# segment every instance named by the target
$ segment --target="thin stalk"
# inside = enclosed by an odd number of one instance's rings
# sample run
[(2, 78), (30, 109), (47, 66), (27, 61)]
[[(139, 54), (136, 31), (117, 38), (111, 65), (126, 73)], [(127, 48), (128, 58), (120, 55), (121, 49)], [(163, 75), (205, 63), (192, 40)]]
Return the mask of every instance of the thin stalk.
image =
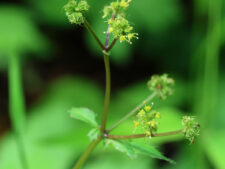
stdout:
[(117, 127), (123, 122), (133, 115), (139, 110), (147, 103), (153, 99), (157, 94), (155, 91), (154, 93), (153, 93), (143, 102), (136, 107), (130, 112), (127, 114), (122, 118), (110, 127), (107, 131), (108, 134), (110, 132)]
[[(106, 138), (113, 139), (121, 139), (119, 140), (124, 139), (130, 139), (145, 138), (146, 136), (146, 134), (136, 134), (134, 135), (105, 135)], [(182, 130), (178, 130), (169, 132), (161, 133), (153, 133), (152, 132), (151, 137), (157, 137), (168, 136), (173, 135), (180, 134), (184, 131)]]
[(111, 83), (110, 67), (109, 59), (108, 55), (105, 55), (104, 53), (105, 72), (106, 70), (106, 84), (105, 95), (104, 110), (102, 118), (101, 129), (102, 133), (106, 132), (105, 131), (107, 116), (110, 100)]
[(98, 137), (96, 140), (92, 141), (92, 142), (88, 147), (81, 157), (79, 159), (73, 168), (74, 169), (80, 169), (80, 168), (84, 163), (87, 159), (88, 157), (91, 153), (101, 140), (101, 137)]
[(91, 27), (87, 20), (85, 18), (84, 23), (85, 27), (87, 28), (90, 33), (91, 33), (98, 44), (102, 50), (106, 50), (106, 49), (98, 37), (94, 31)]
[(107, 46), (106, 52), (110, 51), (116, 43), (118, 39), (116, 39), (118, 38), (114, 39), (110, 45), (109, 46), (108, 48)]
[[(104, 59), (106, 80), (105, 98), (104, 106), (104, 110), (102, 118), (101, 128), (101, 132), (103, 133), (105, 132), (107, 116), (110, 100), (111, 84), (111, 76), (110, 69), (109, 56), (105, 54), (104, 55)], [(109, 31), (110, 26), (108, 26), (107, 33), (106, 37), (105, 44), (104, 48), (107, 49), (104, 51), (108, 52), (107, 47), (109, 43), (110, 32)], [(114, 15), (111, 17), (114, 18)]]
[(10, 119), (12, 123), (13, 132), (14, 134), (20, 156), (21, 163), (24, 169), (28, 169), (28, 165), (25, 150), (25, 145), (23, 141), (23, 134), (25, 130), (26, 117), (25, 112), (25, 103), (24, 99), (22, 83), (21, 76), (21, 68), (19, 60), (19, 55), (18, 57), (15, 53), (11, 53), (9, 57), (9, 69), (8, 73), (9, 85), (9, 111)]
[[(110, 101), (111, 83), (110, 67), (109, 56), (106, 54), (104, 54), (104, 60), (106, 76), (106, 85), (105, 94), (104, 109), (103, 114), (102, 121), (100, 129), (103, 134), (105, 131), (107, 116)], [(73, 169), (79, 169), (84, 163), (87, 159), (91, 153), (101, 140), (102, 138), (100, 135), (96, 140), (92, 141), (92, 142), (83, 154), (75, 165)], [(92, 29), (88, 22), (85, 20), (84, 24), (93, 36), (102, 50), (106, 52), (110, 51), (113, 46), (115, 45), (116, 41), (116, 40), (113, 41), (111, 45), (107, 48), (108, 46), (110, 33), (107, 29), (107, 35), (105, 43), (105, 46), (103, 45), (97, 36)]]
[(19, 154), (20, 158), (23, 169), (29, 169), (29, 167), (26, 155), (25, 146), (24, 140), (22, 136), (15, 133), (14, 134), (17, 145), (17, 147)]

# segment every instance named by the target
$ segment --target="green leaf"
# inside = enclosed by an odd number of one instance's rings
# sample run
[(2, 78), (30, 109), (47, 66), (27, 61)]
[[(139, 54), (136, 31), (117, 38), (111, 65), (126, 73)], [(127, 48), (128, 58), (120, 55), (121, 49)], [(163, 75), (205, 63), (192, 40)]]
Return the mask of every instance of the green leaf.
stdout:
[[(182, 17), (180, 5), (180, 2), (176, 0), (166, 0), (168, 1), (161, 0), (157, 0), (157, 1), (153, 0), (149, 0), (144, 2), (140, 1), (133, 1), (128, 9), (129, 13), (132, 17), (132, 21), (137, 25), (135, 26), (139, 29), (143, 29), (144, 28), (153, 33), (158, 34), (162, 33), (166, 31), (174, 24), (179, 23)], [(148, 17), (146, 17), (146, 11), (148, 11)]]
[[(64, 169), (71, 165), (71, 161), (78, 158), (79, 156), (88, 145), (89, 141), (87, 138), (86, 133), (90, 130), (89, 126), (80, 127), (81, 122), (74, 123), (73, 119), (68, 117), (69, 114), (63, 113), (74, 105), (77, 107), (84, 105), (90, 107), (96, 112), (100, 112), (102, 108), (103, 94), (96, 84), (89, 80), (83, 78), (77, 77), (66, 76), (53, 81), (49, 85), (48, 83), (46, 92), (42, 95), (42, 99), (38, 100), (29, 111), (29, 115), (27, 119), (27, 137), (25, 137), (25, 149), (28, 155), (28, 159), (29, 167), (33, 169)], [(11, 133), (8, 133), (0, 138), (0, 169), (22, 169), (15, 140)], [(55, 160), (60, 159), (62, 160)]]
[(156, 162), (152, 159), (147, 158), (135, 159), (131, 160), (124, 155), (125, 154), (114, 152), (110, 152), (112, 151), (106, 152), (104, 150), (104, 153), (99, 153), (95, 155), (93, 152), (94, 160), (89, 160), (85, 165), (85, 169), (114, 169), (118, 168), (123, 169), (148, 169), (148, 168), (152, 169), (156, 168), (155, 163)]
[(95, 118), (96, 116), (96, 114), (94, 112), (87, 108), (71, 108), (73, 109), (69, 110), (70, 116), (73, 118), (80, 120), (89, 124), (95, 127), (99, 126), (98, 125)]
[(88, 136), (90, 139), (90, 141), (96, 140), (100, 132), (98, 128), (94, 128), (90, 130), (88, 134)]
[(112, 144), (117, 151), (118, 149), (118, 151), (126, 153), (131, 159), (133, 159), (137, 157), (137, 155), (135, 151), (130, 144), (126, 144), (125, 142), (116, 140), (108, 139), (107, 138), (106, 143), (107, 145)]
[(149, 144), (145, 143), (132, 142), (126, 141), (127, 144), (134, 148), (137, 152), (137, 153), (149, 156), (153, 158), (155, 158), (165, 160), (171, 163), (175, 163), (174, 161), (166, 157), (160, 152), (155, 148)]
[(33, 10), (35, 15), (37, 16), (41, 15), (43, 17), (41, 18), (36, 18), (39, 19), (39, 22), (50, 25), (55, 25), (58, 27), (68, 26), (69, 24), (69, 23), (64, 12), (63, 7), (68, 1), (69, 0), (61, 0), (57, 1), (53, 0), (25, 0), (29, 3)]
[(22, 54), (26, 52), (32, 52), (41, 54), (46, 51), (47, 51), (49, 45), (44, 37), (37, 28), (32, 18), (31, 19), (31, 14), (26, 10), (25, 9), (10, 5), (1, 5), (0, 8), (0, 24), (1, 22), (0, 31), (0, 63), (1, 67), (4, 66), (2, 65), (7, 66), (8, 58), (9, 53), (14, 52), (18, 54)]
[(225, 140), (224, 131), (219, 131), (213, 130), (212, 132), (208, 131), (207, 134), (205, 132), (204, 139), (202, 139), (204, 147), (209, 158), (211, 163), (212, 163), (215, 168), (220, 169), (224, 169), (225, 167), (224, 159), (225, 149), (221, 147), (224, 147)]
[(137, 154), (141, 154), (146, 155), (150, 157), (159, 159), (167, 161), (171, 163), (175, 163), (174, 161), (166, 157), (160, 152), (155, 148), (149, 144), (145, 143), (141, 143), (130, 141), (121, 141), (117, 140), (107, 139), (106, 142), (107, 146), (108, 144), (112, 144), (113, 145), (116, 150), (117, 148), (117, 150), (125, 153), (132, 159), (137, 157)]

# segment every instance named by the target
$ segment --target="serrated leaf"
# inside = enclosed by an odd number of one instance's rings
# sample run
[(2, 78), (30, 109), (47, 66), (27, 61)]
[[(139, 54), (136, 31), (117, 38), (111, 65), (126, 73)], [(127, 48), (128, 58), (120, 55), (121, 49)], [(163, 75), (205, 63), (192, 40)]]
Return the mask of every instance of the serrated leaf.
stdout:
[(73, 118), (80, 120), (89, 124), (92, 126), (97, 127), (98, 125), (95, 118), (96, 116), (96, 114), (91, 110), (87, 108), (71, 108), (73, 109), (69, 110), (70, 116)]
[(149, 144), (145, 143), (141, 143), (133, 142), (126, 141), (126, 143), (130, 145), (132, 147), (137, 151), (137, 153), (149, 156), (153, 158), (155, 158), (165, 160), (171, 163), (175, 163), (174, 161), (166, 157), (154, 147)]
[(98, 128), (94, 128), (90, 130), (88, 134), (88, 136), (90, 140), (91, 141), (96, 140), (100, 132)]
[(106, 143), (107, 145), (112, 144), (117, 151), (118, 149), (118, 151), (126, 153), (131, 159), (133, 159), (137, 157), (137, 155), (134, 149), (130, 145), (125, 143), (126, 142), (116, 140), (108, 139), (107, 138)]

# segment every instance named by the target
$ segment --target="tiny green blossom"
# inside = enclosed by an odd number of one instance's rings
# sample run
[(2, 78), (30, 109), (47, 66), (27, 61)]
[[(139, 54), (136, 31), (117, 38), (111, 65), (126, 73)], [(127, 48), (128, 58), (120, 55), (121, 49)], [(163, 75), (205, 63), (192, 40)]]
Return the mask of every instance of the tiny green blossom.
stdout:
[(156, 132), (157, 131), (158, 123), (157, 119), (161, 118), (160, 117), (160, 113), (154, 110), (152, 110), (152, 106), (154, 105), (145, 105), (143, 109), (142, 109), (138, 112), (134, 121), (134, 131), (140, 126), (143, 130), (147, 137), (151, 137), (152, 132)]
[(133, 42), (131, 42), (134, 38), (138, 39), (138, 34), (136, 33), (131, 32), (133, 29), (129, 22), (126, 18), (126, 16), (125, 12), (127, 9), (131, 0), (117, 0), (117, 1), (110, 3), (110, 5), (109, 6), (105, 6), (103, 10), (103, 18), (109, 17), (107, 22), (108, 22), (109, 27), (108, 32), (113, 34), (114, 38), (117, 39), (121, 42), (127, 41), (128, 42), (131, 44)]
[(198, 136), (199, 136), (200, 130), (200, 125), (198, 124), (193, 116), (184, 116), (182, 120), (182, 125), (184, 126), (183, 133), (186, 138), (192, 143), (194, 142), (194, 138)]
[(84, 0), (78, 1), (73, 0), (69, 0), (67, 4), (64, 7), (65, 12), (68, 18), (71, 23), (77, 24), (79, 25), (84, 23), (85, 19), (83, 14), (87, 11), (88, 11), (89, 7), (88, 3)]
[(122, 0), (120, 1), (118, 0), (114, 2), (109, 3), (111, 4), (109, 5), (104, 7), (103, 12), (103, 18), (110, 17), (113, 15), (115, 16), (116, 15), (122, 17), (120, 16), (124, 17), (125, 16), (125, 12), (129, 6), (129, 2), (130, 4), (131, 0)]
[(160, 76), (158, 75), (153, 75), (150, 80), (149, 80), (147, 84), (149, 88), (150, 91), (156, 92), (161, 99), (166, 99), (167, 97), (168, 96), (173, 94), (173, 91), (174, 81), (171, 77), (170, 79), (167, 74), (164, 74)]

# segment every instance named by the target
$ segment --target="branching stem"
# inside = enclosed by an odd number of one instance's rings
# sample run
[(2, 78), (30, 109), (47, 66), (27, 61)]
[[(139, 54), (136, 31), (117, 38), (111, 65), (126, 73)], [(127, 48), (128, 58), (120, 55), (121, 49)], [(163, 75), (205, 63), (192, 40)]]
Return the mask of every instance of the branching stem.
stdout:
[(110, 132), (123, 122), (127, 119), (133, 115), (139, 110), (147, 103), (153, 99), (157, 94), (156, 92), (152, 93), (145, 101), (146, 102), (143, 102), (136, 107), (130, 112), (127, 114), (122, 118), (110, 127), (107, 131), (108, 134)]
[[(146, 136), (146, 134), (142, 134), (128, 135), (107, 135), (106, 133), (105, 138), (114, 139), (121, 139), (119, 140), (124, 139), (130, 139), (145, 138)], [(153, 133), (152, 132), (151, 137), (155, 137), (168, 136), (182, 133), (183, 132), (182, 128), (181, 130), (171, 131), (172, 132), (158, 133)]]
[(93, 141), (92, 142), (86, 150), (79, 159), (73, 168), (74, 169), (80, 169), (80, 168), (86, 160), (95, 147), (96, 147), (101, 140), (103, 138), (99, 137), (95, 140)]
[(85, 26), (92, 35), (102, 50), (106, 50), (105, 46), (104, 46), (98, 37), (95, 33), (94, 31), (86, 19), (85, 18), (84, 23)]
[(109, 46), (108, 48), (107, 46), (106, 52), (110, 51), (116, 43), (118, 39), (116, 37)]

